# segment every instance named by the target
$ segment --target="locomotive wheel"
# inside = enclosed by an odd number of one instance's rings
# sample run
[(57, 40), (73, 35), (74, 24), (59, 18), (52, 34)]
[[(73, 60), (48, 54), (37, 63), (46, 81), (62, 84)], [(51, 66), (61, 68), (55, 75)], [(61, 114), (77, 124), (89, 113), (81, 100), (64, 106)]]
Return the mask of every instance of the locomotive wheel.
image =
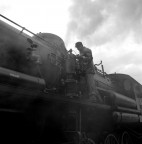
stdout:
[(121, 144), (133, 144), (132, 140), (129, 134), (127, 133), (129, 132), (124, 131), (126, 132), (123, 132), (121, 140)]
[(108, 134), (104, 141), (104, 144), (119, 144), (119, 143), (115, 135), (113, 134)]

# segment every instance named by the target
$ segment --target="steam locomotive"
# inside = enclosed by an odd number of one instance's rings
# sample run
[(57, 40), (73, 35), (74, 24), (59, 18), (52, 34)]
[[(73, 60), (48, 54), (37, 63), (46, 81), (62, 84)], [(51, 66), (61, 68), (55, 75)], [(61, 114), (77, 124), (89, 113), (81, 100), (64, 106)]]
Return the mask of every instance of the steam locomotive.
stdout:
[(10, 142), (27, 144), (25, 143), (37, 143), (74, 144), (127, 144), (140, 143), (142, 136), (142, 85), (130, 76), (125, 74), (108, 74), (104, 72), (103, 65), (101, 70), (94, 64), (94, 73), (93, 77), (96, 84), (97, 90), (101, 96), (102, 102), (94, 102), (89, 100), (88, 91), (88, 87), (85, 76), (82, 70), (78, 68), (78, 62), (76, 58), (76, 55), (66, 49), (64, 42), (61, 38), (56, 35), (49, 33), (41, 33), (35, 34), (7, 18), (2, 15), (0, 15), (2, 19), (0, 22), (0, 112), (1, 116), (0, 120), (1, 142), (7, 143)]

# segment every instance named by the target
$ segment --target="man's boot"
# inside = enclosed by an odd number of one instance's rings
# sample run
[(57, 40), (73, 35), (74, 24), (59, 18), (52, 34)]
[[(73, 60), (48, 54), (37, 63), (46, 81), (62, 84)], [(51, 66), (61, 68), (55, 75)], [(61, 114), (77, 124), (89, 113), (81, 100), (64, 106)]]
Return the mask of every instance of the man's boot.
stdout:
[(89, 97), (89, 101), (94, 102), (96, 103), (97, 101), (97, 96), (94, 94), (90, 94)]
[(102, 100), (100, 94), (98, 92), (94, 94), (95, 93), (93, 93), (89, 95), (89, 100), (93, 102), (103, 103), (102, 102)]

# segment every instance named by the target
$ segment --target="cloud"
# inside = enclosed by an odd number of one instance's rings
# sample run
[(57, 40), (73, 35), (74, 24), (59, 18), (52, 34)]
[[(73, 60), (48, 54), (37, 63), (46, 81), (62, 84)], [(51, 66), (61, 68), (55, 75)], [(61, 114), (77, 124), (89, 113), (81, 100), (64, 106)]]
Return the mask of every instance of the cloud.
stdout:
[(94, 63), (98, 63), (101, 59), (103, 62), (105, 71), (109, 74), (110, 73), (120, 73), (127, 74), (134, 78), (139, 82), (142, 83), (142, 75), (141, 77), (142, 69), (142, 61), (141, 57), (142, 49), (141, 50), (142, 45), (134, 42), (132, 36), (129, 36), (124, 42), (118, 45), (117, 44), (116, 42), (110, 43), (105, 44), (101, 46), (97, 46), (97, 48), (91, 50), (93, 51)]
[(135, 37), (136, 42), (141, 42), (142, 40), (140, 37), (142, 30), (141, 25), (142, 27), (142, 1), (140, 0), (93, 0), (95, 1), (89, 0), (72, 0), (73, 2), (72, 6), (70, 8), (70, 17), (71, 19), (69, 24), (68, 25), (68, 32), (67, 34), (69, 39), (72, 35), (75, 35), (78, 39), (85, 40), (89, 41), (89, 43), (97, 45), (101, 45), (116, 39), (121, 40), (126, 38), (129, 33), (133, 32)]

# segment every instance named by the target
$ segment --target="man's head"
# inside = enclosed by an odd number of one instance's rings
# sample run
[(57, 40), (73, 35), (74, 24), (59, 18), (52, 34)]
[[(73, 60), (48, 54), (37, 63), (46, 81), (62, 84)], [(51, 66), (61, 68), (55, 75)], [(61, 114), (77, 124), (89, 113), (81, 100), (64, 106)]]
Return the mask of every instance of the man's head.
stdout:
[(76, 42), (75, 46), (79, 51), (82, 50), (83, 46), (82, 42)]

